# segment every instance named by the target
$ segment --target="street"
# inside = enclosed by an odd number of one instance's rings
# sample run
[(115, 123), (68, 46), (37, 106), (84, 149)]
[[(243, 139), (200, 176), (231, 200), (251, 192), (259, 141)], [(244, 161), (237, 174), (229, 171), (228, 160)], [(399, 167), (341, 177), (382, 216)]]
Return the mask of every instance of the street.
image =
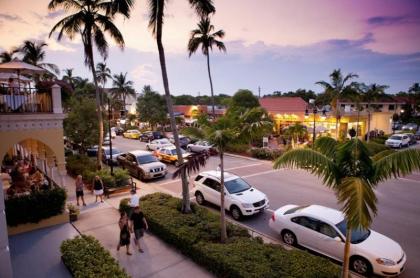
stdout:
[[(323, 185), (317, 177), (303, 170), (291, 170), (287, 169), (273, 170), (271, 162), (226, 155), (225, 160), (225, 169), (243, 178), (250, 184), (265, 193), (270, 201), (270, 209), (263, 213), (252, 217), (245, 218), (242, 223), (257, 231), (279, 239), (277, 235), (267, 226), (272, 211), (286, 204), (295, 204), (299, 205), (310, 204), (317, 204), (339, 209), (334, 193)], [(403, 178), (390, 180), (380, 184), (376, 190), (376, 195), (378, 199), (378, 213), (373, 222), (372, 229), (389, 237), (399, 243), (405, 251), (408, 259), (405, 272), (399, 277), (418, 277), (420, 270), (419, 260), (420, 256), (420, 205), (419, 201), (420, 193), (420, 172)], [(169, 172), (166, 177), (155, 181), (147, 182), (147, 186), (152, 186), (164, 192), (181, 197), (181, 184), (179, 180), (172, 180), (172, 174), (175, 170), (174, 166), (168, 165)], [(145, 149), (145, 144), (135, 140), (118, 137), (112, 141), (114, 147), (124, 152), (139, 149)], [(216, 169), (219, 162), (218, 157), (212, 156), (203, 170)], [(144, 185), (138, 181), (140, 188)], [(189, 187), (192, 191), (192, 182)]]

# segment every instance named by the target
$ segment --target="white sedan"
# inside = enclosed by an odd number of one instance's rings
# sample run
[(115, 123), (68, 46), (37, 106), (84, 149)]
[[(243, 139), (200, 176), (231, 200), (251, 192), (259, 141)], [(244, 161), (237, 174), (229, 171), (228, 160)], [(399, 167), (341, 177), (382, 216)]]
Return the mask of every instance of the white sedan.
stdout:
[(168, 139), (164, 138), (162, 139), (157, 139), (153, 140), (149, 143), (146, 144), (147, 151), (148, 150), (156, 150), (160, 149), (164, 147), (172, 147), (174, 146)]
[(187, 146), (187, 150), (191, 152), (195, 152), (197, 153), (205, 151), (208, 151), (213, 148), (213, 145), (206, 141), (198, 141), (192, 144), (188, 144)]
[[(275, 211), (269, 221), (270, 228), (280, 235), (285, 243), (291, 245), (299, 245), (332, 258), (338, 261), (343, 261), (346, 229), (346, 222), (342, 213), (337, 210), (317, 205), (304, 206), (286, 205)], [(395, 276), (399, 274), (404, 270), (404, 266), (406, 262), (406, 255), (398, 243), (387, 237), (372, 230), (354, 229), (351, 233), (350, 264), (351, 269), (359, 274), (369, 276), (372, 272), (384, 276)]]
[(385, 145), (391, 147), (397, 148), (408, 147), (410, 143), (410, 139), (408, 135), (406, 134), (394, 134), (385, 141)]

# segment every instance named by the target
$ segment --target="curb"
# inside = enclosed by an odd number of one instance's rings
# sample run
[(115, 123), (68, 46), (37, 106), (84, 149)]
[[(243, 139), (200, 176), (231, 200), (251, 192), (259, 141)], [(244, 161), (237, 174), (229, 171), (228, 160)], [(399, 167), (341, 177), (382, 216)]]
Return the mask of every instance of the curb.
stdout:
[(258, 159), (245, 156), (234, 154), (226, 152), (225, 151), (224, 155), (238, 158), (245, 159), (252, 161), (267, 161), (265, 160), (260, 160)]

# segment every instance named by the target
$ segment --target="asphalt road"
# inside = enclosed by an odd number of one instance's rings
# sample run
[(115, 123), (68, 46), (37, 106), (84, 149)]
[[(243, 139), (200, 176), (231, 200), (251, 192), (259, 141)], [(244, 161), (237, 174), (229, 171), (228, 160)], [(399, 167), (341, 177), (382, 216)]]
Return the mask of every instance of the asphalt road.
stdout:
[[(286, 204), (317, 204), (339, 209), (334, 193), (323, 185), (318, 178), (303, 170), (273, 170), (271, 162), (248, 159), (239, 157), (225, 156), (226, 170), (244, 178), (252, 185), (266, 194), (270, 201), (270, 209), (263, 213), (252, 217), (245, 218), (242, 223), (261, 233), (274, 237), (279, 238), (267, 225), (272, 211)], [(378, 213), (373, 222), (372, 229), (393, 239), (399, 243), (405, 251), (408, 259), (405, 272), (399, 277), (410, 278), (420, 277), (420, 172), (403, 178), (390, 180), (379, 185), (376, 190), (376, 195), (378, 199)], [(146, 183), (164, 192), (181, 196), (181, 185), (179, 180), (172, 180), (171, 175), (175, 170), (175, 166), (168, 166), (169, 173), (165, 178)], [(119, 137), (113, 140), (113, 145), (122, 151), (128, 151), (138, 149), (145, 149), (145, 143), (141, 143), (137, 140), (132, 140)], [(216, 169), (219, 162), (217, 157), (211, 157), (203, 170)]]

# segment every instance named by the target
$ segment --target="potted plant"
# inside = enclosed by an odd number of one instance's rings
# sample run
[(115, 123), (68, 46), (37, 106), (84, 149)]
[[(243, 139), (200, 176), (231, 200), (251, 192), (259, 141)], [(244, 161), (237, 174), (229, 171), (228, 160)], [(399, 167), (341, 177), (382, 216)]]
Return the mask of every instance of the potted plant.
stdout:
[(80, 212), (79, 208), (78, 208), (72, 204), (70, 202), (67, 206), (67, 208), (69, 212), (69, 216), (70, 222), (72, 222), (77, 221), (78, 217), (78, 216)]

